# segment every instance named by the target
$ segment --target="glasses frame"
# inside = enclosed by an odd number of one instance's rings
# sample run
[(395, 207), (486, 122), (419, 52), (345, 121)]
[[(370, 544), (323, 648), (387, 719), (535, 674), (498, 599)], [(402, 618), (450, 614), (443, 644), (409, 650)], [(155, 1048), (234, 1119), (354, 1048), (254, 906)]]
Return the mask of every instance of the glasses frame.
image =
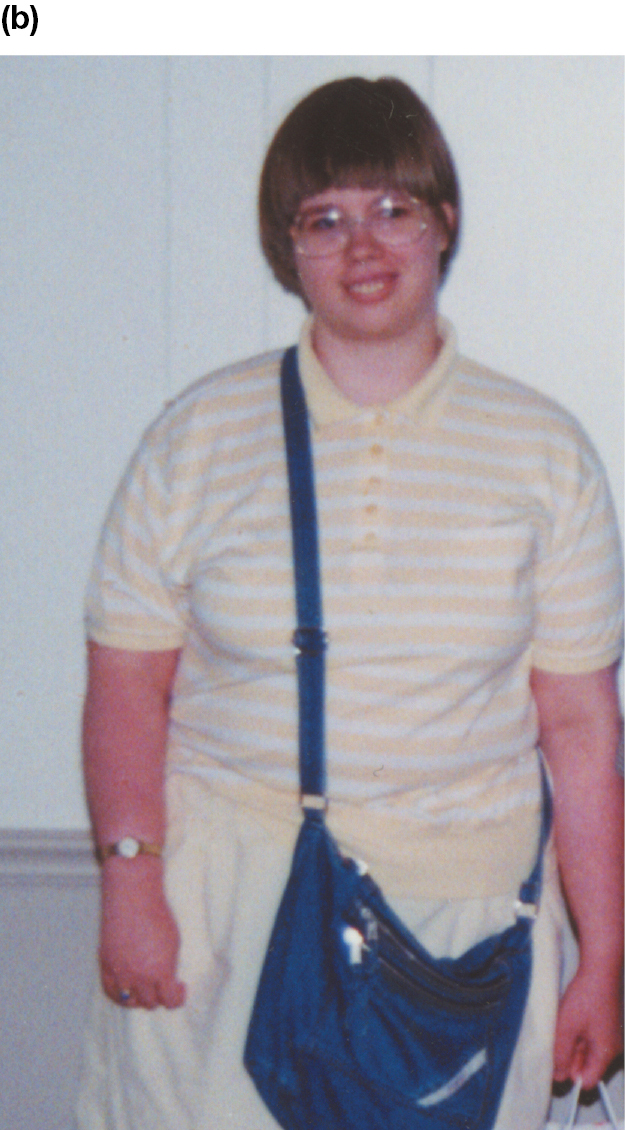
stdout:
[[(353, 230), (357, 228), (365, 229), (375, 223), (376, 217), (370, 214), (363, 217), (345, 215), (337, 205), (331, 205), (326, 209), (319, 209), (320, 217), (325, 213), (337, 212), (344, 225), (340, 229), (330, 233), (335, 243), (325, 251), (311, 251), (301, 244), (301, 231), (299, 227), (304, 217), (298, 214), (290, 229), (295, 251), (307, 258), (314, 259), (328, 258), (342, 253), (349, 242)], [(397, 247), (418, 243), (429, 226), (428, 222), (422, 217), (418, 232), (413, 236), (389, 239), (378, 232), (373, 234), (373, 238), (384, 246)], [(415, 206), (415, 212), (423, 209), (427, 206), (416, 197), (409, 196), (408, 201)], [(386, 199), (394, 200), (388, 193), (381, 196), (376, 207), (381, 206)]]

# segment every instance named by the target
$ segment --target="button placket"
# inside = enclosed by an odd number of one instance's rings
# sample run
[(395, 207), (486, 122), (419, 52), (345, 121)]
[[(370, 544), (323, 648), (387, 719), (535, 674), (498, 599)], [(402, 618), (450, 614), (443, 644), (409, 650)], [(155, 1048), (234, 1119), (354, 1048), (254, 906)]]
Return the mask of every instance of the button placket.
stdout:
[[(384, 435), (384, 414), (377, 410), (371, 414), (363, 444), (359, 498), (355, 499), (356, 517), (354, 549), (357, 557), (361, 558), (362, 564), (370, 571), (374, 564), (373, 558), (377, 551), (382, 554), (384, 539), (385, 513), (384, 499), (385, 487), (388, 477), (388, 448)], [(382, 556), (377, 563), (376, 572), (382, 570)]]

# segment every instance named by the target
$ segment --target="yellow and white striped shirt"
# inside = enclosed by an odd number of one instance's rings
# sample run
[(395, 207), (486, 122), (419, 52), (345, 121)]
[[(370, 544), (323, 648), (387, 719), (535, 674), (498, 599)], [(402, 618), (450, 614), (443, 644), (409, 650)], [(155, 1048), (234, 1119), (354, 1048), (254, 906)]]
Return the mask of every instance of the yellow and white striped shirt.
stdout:
[[(341, 396), (312, 351), (309, 323), (304, 325), (298, 356), (311, 419), (321, 549), (324, 620), (329, 637), (326, 740), (331, 824), (344, 845), (381, 866), (410, 876), (410, 891), (426, 897), (494, 894), (513, 889), (530, 871), (536, 846), (539, 787), (536, 756), (537, 719), (527, 680), (532, 666), (555, 672), (582, 673), (608, 666), (620, 655), (622, 594), (618, 537), (605, 477), (597, 456), (579, 427), (563, 409), (543, 396), (458, 356), (452, 327), (442, 322), (444, 345), (433, 367), (408, 394), (382, 408), (361, 408)], [(297, 788), (297, 704), (292, 636), (295, 618), (288, 497), (279, 396), (279, 353), (272, 353), (206, 377), (170, 405), (147, 433), (117, 493), (102, 536), (88, 594), (87, 635), (102, 644), (129, 649), (183, 648), (172, 705), (169, 770), (196, 773), (214, 788), (260, 804), (292, 807)]]

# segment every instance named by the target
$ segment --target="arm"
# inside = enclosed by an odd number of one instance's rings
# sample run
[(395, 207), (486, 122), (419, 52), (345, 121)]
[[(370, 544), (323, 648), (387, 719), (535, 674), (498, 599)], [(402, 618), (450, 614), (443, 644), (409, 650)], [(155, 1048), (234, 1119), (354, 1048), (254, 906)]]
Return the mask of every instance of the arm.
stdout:
[[(179, 651), (135, 652), (89, 644), (88, 686), (84, 714), (84, 760), (85, 782), (95, 841), (100, 845), (116, 842), (127, 834), (153, 844), (165, 842), (164, 768), (170, 697), (179, 657)], [(132, 860), (110, 857), (102, 866), (101, 887), (102, 898), (100, 960), (103, 988), (119, 1004), (121, 990), (131, 990), (131, 1003), (154, 1009), (159, 1003), (172, 1008), (184, 1003), (184, 986), (175, 978), (179, 943), (178, 930), (165, 898), (162, 859), (141, 854)]]
[(540, 742), (553, 776), (555, 837), (562, 881), (578, 934), (580, 955), (579, 969), (560, 1002), (554, 1056), (554, 1075), (557, 1080), (582, 1077), (585, 1089), (594, 1086), (623, 1046), (620, 1003), (623, 954), (623, 783), (615, 768), (621, 725), (615, 666), (584, 675), (563, 675), (534, 670), (530, 679), (540, 720)]

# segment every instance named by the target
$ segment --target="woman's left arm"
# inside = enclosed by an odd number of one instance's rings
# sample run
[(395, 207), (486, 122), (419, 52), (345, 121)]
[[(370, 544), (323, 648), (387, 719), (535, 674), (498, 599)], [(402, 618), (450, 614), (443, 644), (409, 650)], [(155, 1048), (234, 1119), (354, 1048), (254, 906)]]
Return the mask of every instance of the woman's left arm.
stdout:
[(623, 1046), (621, 1002), (623, 959), (623, 781), (615, 767), (622, 729), (616, 678), (616, 666), (577, 676), (532, 670), (531, 685), (539, 713), (541, 746), (553, 775), (555, 838), (562, 882), (578, 933), (580, 956), (578, 971), (564, 994), (559, 1007), (554, 1058), (554, 1077), (558, 1080), (582, 1077), (584, 1089), (595, 1085)]

